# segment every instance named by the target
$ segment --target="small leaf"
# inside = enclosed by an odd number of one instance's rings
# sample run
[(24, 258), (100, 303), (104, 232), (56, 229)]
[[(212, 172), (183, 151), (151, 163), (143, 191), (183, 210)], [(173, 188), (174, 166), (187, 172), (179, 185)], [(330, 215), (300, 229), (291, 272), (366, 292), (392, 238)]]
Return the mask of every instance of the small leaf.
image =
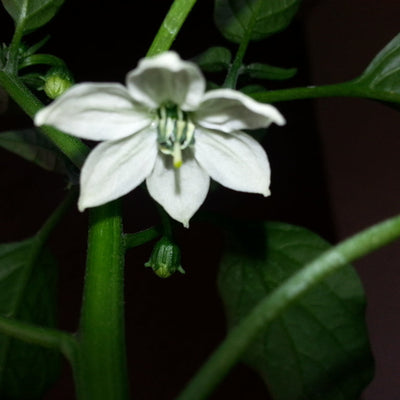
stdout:
[[(244, 357), (245, 362), (258, 371), (267, 384), (274, 400), (357, 400), (372, 376), (372, 362), (365, 321), (365, 298), (359, 279), (352, 267), (348, 266), (331, 275), (286, 309), (250, 346)], [(268, 223), (243, 226), (239, 235), (231, 240), (227, 251), (222, 260), (219, 282), (220, 293), (224, 301), (229, 327), (233, 327), (258, 303), (293, 274), (331, 246), (315, 234), (302, 228), (280, 223)]]
[(17, 26), (23, 27), (24, 31), (32, 31), (44, 25), (52, 19), (65, 0), (2, 0), (4, 7), (14, 20)]
[[(351, 83), (362, 86), (367, 86), (370, 90), (382, 92), (390, 94), (400, 95), (400, 34), (399, 34), (386, 45), (375, 57), (361, 76)], [(400, 102), (400, 97), (397, 101)]]
[[(241, 88), (240, 89), (241, 92), (247, 95), (250, 95), (254, 93), (257, 93), (266, 91), (265, 87), (261, 86), (263, 85), (255, 84), (250, 84), (252, 85), (247, 85)], [(264, 128), (263, 130), (265, 130)]]
[[(21, 242), (0, 245), (0, 314), (7, 317), (19, 319), (26, 322), (31, 322), (42, 326), (55, 327), (57, 269), (53, 258), (47, 250), (37, 254), (36, 239), (32, 238)], [(60, 356), (56, 352), (16, 340), (4, 335), (0, 335), (0, 399), (19, 399), (32, 400), (41, 399), (43, 394), (54, 381), (59, 371)]]
[(277, 32), (282, 30), (287, 27), (296, 13), (300, 4), (300, 0), (215, 0), (214, 18), (217, 26), (221, 32), (228, 40), (239, 43), (249, 35), (250, 40), (260, 40)]
[(230, 50), (224, 47), (211, 47), (204, 52), (193, 58), (193, 60), (203, 71), (208, 72), (217, 72), (224, 71), (228, 69), (230, 65), (232, 56)]
[(260, 63), (254, 63), (248, 65), (243, 68), (243, 74), (247, 74), (252, 78), (260, 79), (273, 80), (284, 80), (292, 78), (297, 72), (297, 68), (282, 68)]
[(25, 129), (27, 130), (9, 131), (0, 133), (0, 146), (9, 151), (14, 153), (27, 160), (32, 162), (49, 171), (65, 174), (67, 174), (73, 182), (75, 178), (74, 168), (64, 155), (44, 136), (34, 129)]

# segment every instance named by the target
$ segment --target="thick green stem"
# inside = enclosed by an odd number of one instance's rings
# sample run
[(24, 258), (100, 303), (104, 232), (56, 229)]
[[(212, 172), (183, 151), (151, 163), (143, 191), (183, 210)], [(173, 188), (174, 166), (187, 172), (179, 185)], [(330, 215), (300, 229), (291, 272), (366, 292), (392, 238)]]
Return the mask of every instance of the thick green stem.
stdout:
[[(0, 72), (0, 84), (8, 93), (15, 102), (32, 118), (44, 106), (20, 80), (17, 76), (1, 71)], [(81, 167), (89, 151), (88, 147), (78, 139), (63, 133), (54, 128), (47, 126), (41, 128), (41, 131), (67, 156), (76, 166)]]
[(149, 49), (146, 56), (149, 57), (162, 53), (170, 48), (180, 29), (197, 0), (175, 0), (169, 10), (169, 11), (161, 25), (158, 32)]
[(348, 239), (324, 253), (315, 260), (307, 265), (264, 299), (231, 331), (222, 343), (190, 382), (178, 398), (178, 400), (198, 400), (205, 399), (240, 358), (248, 346), (262, 330), (291, 304), (312, 287), (333, 272), (347, 264), (391, 242), (400, 236), (400, 216), (396, 216), (361, 232)]
[(90, 213), (90, 220), (86, 274), (80, 325), (78, 333), (79, 351), (76, 364), (73, 365), (76, 382), (77, 395), (79, 400), (126, 400), (128, 396), (128, 385), (125, 346), (123, 284), (124, 263), (123, 258), (124, 247), (119, 200), (93, 209)]

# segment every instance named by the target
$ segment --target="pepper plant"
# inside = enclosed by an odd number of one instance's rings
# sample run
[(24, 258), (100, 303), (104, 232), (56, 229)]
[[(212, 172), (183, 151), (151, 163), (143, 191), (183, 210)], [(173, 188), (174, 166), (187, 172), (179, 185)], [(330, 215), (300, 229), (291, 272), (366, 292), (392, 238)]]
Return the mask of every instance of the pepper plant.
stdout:
[[(287, 119), (279, 109), (279, 102), (331, 96), (360, 97), (380, 101), (397, 108), (400, 101), (400, 34), (387, 44), (356, 79), (337, 84), (267, 90), (261, 85), (242, 86), (242, 78), (277, 84), (294, 76), (296, 70), (245, 60), (246, 51), (253, 41), (260, 41), (287, 28), (301, 6), (301, 0), (214, 0), (214, 21), (222, 36), (211, 46), (189, 60), (179, 54), (173, 43), (190, 13), (196, 13), (195, 0), (174, 0), (146, 54), (136, 54), (137, 67), (132, 66), (124, 82), (75, 82), (74, 73), (58, 55), (46, 54), (47, 37), (36, 42), (31, 38), (47, 29), (58, 12), (62, 13), (63, 0), (1, 0), (16, 29), (10, 41), (1, 37), (0, 60), (0, 87), (32, 120), (33, 129), (1, 132), (0, 146), (44, 168), (61, 171), (68, 179), (65, 200), (54, 210), (35, 235), (22, 241), (0, 244), (0, 399), (40, 399), (58, 375), (60, 355), (71, 365), (77, 400), (123, 400), (131, 398), (130, 382), (136, 384), (127, 367), (124, 303), (125, 254), (142, 245), (154, 245), (146, 265), (165, 286), (180, 273), (180, 279), (192, 279), (183, 259), (177, 231), (189, 229), (189, 221), (207, 221), (225, 234), (226, 244), (220, 263), (218, 288), (226, 313), (227, 335), (190, 380), (182, 383), (182, 391), (175, 397), (180, 400), (207, 399), (240, 360), (259, 372), (273, 400), (357, 399), (373, 376), (373, 363), (365, 321), (365, 295), (351, 262), (400, 237), (400, 215), (365, 229), (335, 246), (308, 229), (281, 222), (238, 220), (206, 211), (205, 197), (219, 185), (234, 191), (264, 196), (269, 202), (271, 169), (267, 153), (260, 142), (260, 133), (277, 134)], [(55, 261), (48, 249), (48, 239), (71, 206), (89, 214), (87, 256), (79, 324), (73, 333), (58, 329), (55, 315), (56, 281)], [(141, 186), (154, 203), (159, 223), (134, 233), (125, 231), (122, 198)], [(208, 73), (219, 73), (220, 81), (207, 80)], [(134, 197), (128, 203), (137, 210), (141, 210)], [(233, 58), (230, 48), (237, 48)]]

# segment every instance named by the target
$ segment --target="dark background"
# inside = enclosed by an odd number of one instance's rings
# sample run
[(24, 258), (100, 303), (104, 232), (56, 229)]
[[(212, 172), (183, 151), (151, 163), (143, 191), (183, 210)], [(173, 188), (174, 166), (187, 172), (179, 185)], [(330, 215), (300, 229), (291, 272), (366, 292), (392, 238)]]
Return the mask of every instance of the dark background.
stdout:
[[(271, 127), (264, 142), (272, 167), (272, 196), (268, 199), (221, 189), (211, 194), (202, 208), (228, 215), (279, 220), (305, 226), (336, 242), (369, 225), (398, 213), (400, 196), (398, 158), (400, 141), (398, 131), (399, 113), (374, 102), (357, 99), (325, 99), (314, 101), (289, 102), (277, 105), (289, 122), (285, 128)], [(143, 267), (151, 251), (151, 244), (127, 254), (126, 307), (128, 348), (133, 397), (141, 399), (171, 399), (224, 336), (224, 317), (215, 286), (217, 267), (223, 239), (221, 233), (207, 224), (193, 221), (190, 230), (178, 229), (178, 238), (183, 248), (183, 265), (188, 274), (163, 281)], [(394, 0), (381, 2), (370, 0), (304, 1), (300, 14), (289, 30), (250, 46), (246, 59), (299, 69), (298, 77), (290, 81), (268, 86), (277, 87), (341, 82), (358, 76), (376, 53), (399, 32), (400, 3)], [(46, 51), (62, 56), (74, 73), (77, 81), (123, 81), (125, 75), (145, 53), (171, 2), (166, 0), (139, 2), (112, 1), (112, 7), (100, 7), (96, 1), (67, 0), (60, 13), (48, 28), (53, 37), (46, 47)], [(367, 317), (377, 366), (376, 377), (364, 394), (364, 400), (388, 400), (400, 398), (399, 333), (399, 284), (398, 263), (400, 246), (396, 243), (356, 263), (368, 297)], [(33, 234), (64, 196), (65, 180), (38, 168), (0, 149), (0, 241), (16, 241)], [(76, 328), (79, 312), (85, 256), (87, 216), (74, 209), (55, 232), (51, 245), (60, 262), (60, 289), (61, 327), (72, 331)], [(185, 58), (190, 58), (212, 45), (235, 47), (224, 40), (212, 23), (212, 0), (199, 0), (173, 47)], [(266, 391), (258, 377), (244, 367), (238, 365), (212, 398), (266, 399)], [(144, 190), (138, 188), (125, 199), (125, 230), (131, 233), (158, 221), (154, 206)], [(0, 115), (0, 130), (30, 126), (31, 122), (10, 102), (7, 113)], [(49, 393), (45, 399), (71, 399), (74, 395), (68, 367), (60, 381)], [(1, 41), (7, 41), (12, 26), (5, 12), (0, 10)], [(40, 31), (32, 38), (41, 38)]]

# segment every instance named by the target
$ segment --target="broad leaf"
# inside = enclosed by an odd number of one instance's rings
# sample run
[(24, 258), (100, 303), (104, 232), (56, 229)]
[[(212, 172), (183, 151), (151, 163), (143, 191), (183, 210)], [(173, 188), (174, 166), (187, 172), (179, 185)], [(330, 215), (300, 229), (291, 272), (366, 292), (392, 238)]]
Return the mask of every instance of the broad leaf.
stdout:
[[(364, 318), (365, 300), (362, 286), (353, 268), (349, 266), (331, 275), (283, 312), (257, 339), (250, 347), (244, 357), (245, 362), (258, 371), (267, 384), (274, 400), (357, 400), (372, 376), (372, 361)], [(262, 299), (308, 262), (331, 246), (314, 233), (302, 228), (280, 223), (269, 223), (242, 227), (240, 234), (231, 240), (222, 262), (219, 283), (220, 292), (224, 302), (229, 326), (233, 327)]]
[(30, 31), (38, 28), (44, 25), (52, 19), (65, 0), (2, 0), (3, 5), (19, 27), (23, 27), (24, 31)]
[(0, 133), (0, 146), (9, 151), (14, 153), (27, 160), (32, 162), (49, 171), (66, 174), (73, 180), (75, 171), (73, 166), (63, 154), (43, 135), (34, 129), (24, 129), (26, 130), (10, 131)]
[[(400, 95), (400, 34), (399, 34), (391, 41), (378, 53), (364, 72), (360, 77), (353, 81), (353, 83), (363, 86), (367, 86), (371, 90), (389, 94), (392, 95)], [(396, 101), (400, 103), (400, 98)]]
[(228, 69), (230, 65), (232, 56), (230, 51), (224, 47), (212, 47), (197, 56), (193, 58), (193, 61), (197, 63), (202, 70), (208, 72), (216, 72), (223, 71)]
[[(35, 237), (21, 242), (0, 245), (0, 314), (9, 318), (13, 318), (43, 326), (51, 327), (55, 325), (57, 271), (53, 257), (47, 251), (37, 252)], [(60, 358), (58, 353), (35, 345), (28, 344), (4, 335), (0, 335), (0, 399), (23, 399), (28, 400), (41, 399), (44, 392), (54, 380), (58, 374)]]
[(296, 13), (300, 4), (300, 0), (215, 0), (214, 19), (218, 28), (227, 39), (234, 42), (239, 43), (249, 35), (250, 40), (259, 40), (271, 35), (287, 27)]
[(283, 68), (272, 66), (268, 64), (257, 63), (253, 63), (243, 67), (242, 73), (248, 75), (252, 78), (260, 79), (273, 80), (284, 80), (292, 78), (297, 72), (297, 69), (293, 68)]

